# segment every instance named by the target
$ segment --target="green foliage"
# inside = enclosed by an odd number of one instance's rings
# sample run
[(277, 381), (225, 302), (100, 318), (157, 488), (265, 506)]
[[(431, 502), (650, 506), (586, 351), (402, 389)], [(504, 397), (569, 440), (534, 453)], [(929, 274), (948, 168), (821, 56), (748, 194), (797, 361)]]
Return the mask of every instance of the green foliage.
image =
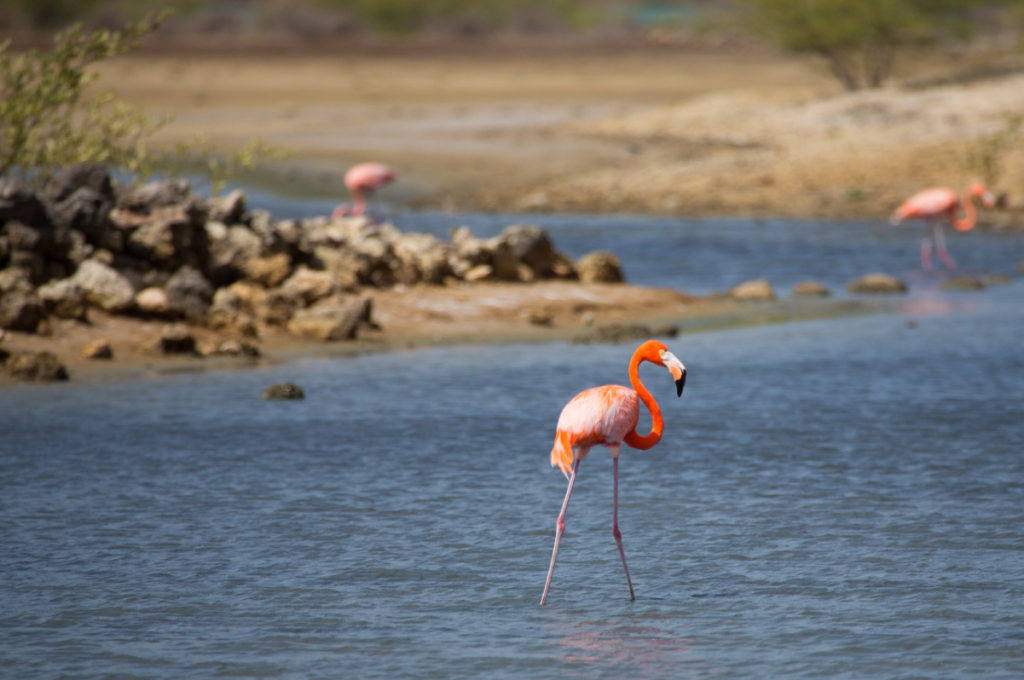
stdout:
[(321, 0), (321, 4), (336, 9), (348, 11), (375, 31), (388, 34), (408, 34), (424, 29), (433, 22), (443, 22), (466, 17), (475, 17), (492, 29), (506, 27), (517, 19), (529, 15), (543, 15), (571, 29), (582, 29), (593, 23), (595, 12), (582, 0)]
[(970, 32), (970, 11), (979, 4), (978, 0), (745, 0), (753, 8), (754, 29), (772, 38), (781, 48), (789, 51), (814, 53), (823, 58), (831, 71), (848, 90), (880, 87), (891, 73), (897, 51), (908, 46), (925, 43), (942, 35), (961, 38)]
[(165, 17), (162, 13), (119, 31), (99, 30), (86, 34), (77, 26), (57, 36), (50, 52), (34, 50), (14, 57), (9, 50), (9, 42), (0, 45), (0, 176), (18, 174), (27, 179), (45, 179), (58, 168), (77, 161), (101, 161), (114, 165), (130, 167), (137, 163), (141, 151), (140, 140), (160, 127), (166, 121), (155, 121), (145, 113), (114, 101), (114, 93), (106, 92), (89, 97), (85, 90), (99, 78), (84, 73), (87, 66), (127, 51), (137, 46), (142, 37), (154, 30)]
[(171, 121), (168, 117), (157, 119), (118, 100), (112, 90), (89, 96), (87, 91), (99, 78), (85, 74), (87, 66), (133, 49), (166, 18), (167, 13), (159, 13), (118, 31), (98, 30), (85, 34), (78, 25), (56, 36), (52, 51), (32, 50), (22, 55), (11, 55), (8, 42), (0, 45), (0, 176), (17, 178), (41, 187), (62, 168), (80, 161), (99, 162), (118, 168), (141, 180), (158, 170), (172, 172), (198, 165), (207, 173), (214, 193), (221, 191), (227, 178), (255, 167), (261, 161), (281, 159), (287, 154), (257, 138), (237, 153), (222, 158), (204, 138), (185, 143), (170, 152), (152, 152), (147, 147), (144, 140)]
[(994, 188), (1001, 177), (1003, 162), (1007, 154), (1013, 151), (1020, 143), (1024, 126), (1024, 115), (1017, 113), (1003, 113), (1003, 125), (993, 133), (979, 136), (970, 144), (966, 156), (966, 163), (969, 168), (980, 173), (985, 184), (990, 188)]

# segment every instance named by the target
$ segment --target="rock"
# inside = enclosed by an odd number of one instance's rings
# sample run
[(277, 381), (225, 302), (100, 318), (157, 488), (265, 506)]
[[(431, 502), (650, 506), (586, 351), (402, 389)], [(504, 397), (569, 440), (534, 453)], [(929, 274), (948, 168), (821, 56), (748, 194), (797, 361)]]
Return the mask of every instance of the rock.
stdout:
[(158, 316), (167, 316), (171, 311), (171, 306), (167, 294), (162, 287), (150, 287), (144, 289), (134, 296), (134, 302), (135, 306), (143, 315)]
[(412, 232), (400, 236), (395, 244), (394, 249), (396, 256), (406, 268), (414, 272), (412, 284), (418, 281), (440, 286), (444, 278), (453, 274), (452, 268), (449, 262), (449, 255), (447, 247), (431, 234), (418, 233)]
[(365, 256), (350, 249), (325, 246), (320, 246), (314, 249), (315, 261), (334, 278), (338, 286), (344, 290), (353, 291), (358, 290), (361, 284), (370, 281), (370, 275), (372, 268), (369, 261)]
[(551, 327), (554, 319), (554, 313), (547, 309), (531, 309), (526, 314), (526, 318), (530, 324), (540, 326)]
[[(11, 282), (11, 285), (0, 284), (0, 328), (23, 331), (33, 333), (37, 330), (45, 315), (43, 304), (29, 284)], [(23, 275), (21, 271), (7, 269), (0, 274), (13, 271)], [(13, 278), (9, 276), (4, 278)]]
[(104, 338), (99, 338), (87, 344), (81, 351), (80, 356), (85, 359), (102, 360), (108, 360), (113, 359), (113, 352), (110, 344), (108, 340)]
[(190, 266), (185, 265), (172, 275), (164, 287), (171, 311), (180, 314), (193, 323), (204, 323), (207, 312), (212, 302), (214, 290), (212, 286), (198, 270)]
[(205, 228), (197, 227), (198, 215), (192, 214), (188, 208), (176, 207), (172, 209), (155, 211), (146, 223), (137, 228), (129, 234), (126, 245), (126, 251), (150, 263), (161, 270), (169, 272), (174, 271), (186, 264), (198, 270), (207, 269), (210, 249)]
[(294, 314), (304, 307), (304, 301), (294, 290), (288, 291), (278, 288), (267, 291), (254, 301), (255, 314), (264, 324), (279, 326), (286, 326)]
[(249, 260), (244, 268), (246, 278), (267, 287), (276, 287), (286, 280), (292, 272), (291, 259), (287, 253), (279, 253), (268, 257), (256, 258)]
[(504, 229), (501, 235), (512, 248), (513, 254), (518, 261), (530, 267), (538, 278), (551, 278), (554, 274), (554, 269), (557, 262), (556, 252), (547, 235), (542, 228), (532, 225), (510, 225)]
[(27, 352), (12, 353), (4, 364), (5, 370), (13, 377), (21, 380), (44, 381), (65, 381), (69, 379), (69, 375), (65, 367), (54, 354), (48, 351), (25, 351)]
[(304, 399), (304, 392), (301, 387), (288, 382), (284, 383), (271, 385), (264, 390), (261, 394), (261, 399), (268, 400), (281, 400)]
[(123, 312), (132, 306), (135, 294), (134, 288), (130, 282), (124, 275), (107, 265), (94, 260), (87, 260), (79, 266), (72, 279), (79, 287), (85, 291), (86, 301), (108, 312), (115, 313)]
[(229, 225), (240, 223), (244, 215), (246, 196), (242, 190), (236, 189), (224, 196), (211, 198), (208, 203), (209, 219), (213, 221)]
[(160, 335), (145, 344), (142, 349), (147, 352), (158, 352), (165, 355), (184, 354), (196, 354), (196, 341), (194, 336), (187, 327), (180, 324), (168, 324), (161, 331)]
[(347, 340), (355, 339), (359, 325), (362, 321), (367, 320), (369, 301), (364, 300), (351, 304), (343, 304), (322, 306), (311, 309), (297, 311), (286, 327), (293, 334), (324, 341)]
[(169, 206), (181, 205), (190, 199), (190, 185), (188, 180), (182, 179), (151, 182), (129, 190), (119, 196), (118, 207), (137, 213), (148, 214), (156, 209)]
[(101, 163), (85, 162), (77, 162), (66, 168), (50, 185), (47, 190), (48, 199), (56, 203), (62, 201), (81, 188), (87, 188), (114, 204), (115, 194), (107, 166)]
[(969, 276), (958, 276), (946, 280), (941, 286), (941, 290), (953, 290), (977, 292), (986, 290), (986, 286), (984, 282), (976, 278)]
[(124, 237), (111, 220), (110, 215), (113, 205), (111, 199), (88, 187), (81, 187), (59, 202), (52, 205), (50, 211), (54, 224), (66, 235), (69, 230), (76, 230), (82, 233), (90, 243), (115, 253), (120, 252), (124, 249)]
[(249, 312), (252, 308), (251, 301), (251, 294), (244, 294), (246, 284), (236, 284), (231, 287), (218, 289), (214, 296), (212, 305), (207, 313), (207, 324), (211, 329), (226, 331), (234, 335), (242, 337), (255, 337), (257, 333), (255, 320)]
[(679, 328), (673, 325), (667, 324), (666, 325), (656, 326), (651, 328), (651, 337), (658, 338), (676, 338), (679, 334)]
[(44, 203), (30, 190), (20, 182), (9, 182), (0, 180), (0, 225), (6, 222), (17, 221), (29, 226), (38, 227), (49, 224), (49, 217)]
[(815, 281), (804, 281), (794, 285), (793, 292), (793, 297), (828, 297), (832, 294), (828, 289), (821, 284)]
[(987, 286), (1008, 285), (1013, 282), (1013, 277), (1006, 274), (993, 274), (989, 275), (981, 276), (981, 282)]
[(596, 251), (587, 254), (580, 258), (576, 264), (576, 269), (580, 281), (584, 283), (620, 283), (624, 281), (619, 260), (613, 253), (601, 251)]
[(477, 265), (466, 271), (463, 275), (463, 279), (468, 282), (492, 281), (497, 280), (492, 267), (487, 264)]
[(847, 292), (855, 294), (893, 294), (904, 293), (908, 290), (905, 283), (895, 277), (882, 273), (871, 273), (849, 282), (846, 287)]
[(218, 347), (216, 353), (221, 355), (234, 356), (253, 358), (259, 358), (261, 355), (259, 348), (254, 344), (245, 340), (232, 339), (222, 342)]
[(69, 278), (50, 282), (38, 288), (37, 293), (45, 308), (49, 314), (61, 318), (82, 320), (86, 318), (87, 303), (85, 290), (73, 278)]
[(290, 296), (301, 297), (306, 307), (339, 291), (337, 284), (332, 276), (324, 271), (315, 271), (301, 265), (293, 275), (284, 282), (281, 287), (284, 292)]
[(776, 299), (775, 292), (766, 279), (757, 279), (742, 283), (731, 289), (729, 294), (731, 298), (741, 301), (770, 301)]
[(249, 263), (260, 257), (262, 250), (261, 238), (244, 226), (225, 227), (221, 222), (207, 222), (205, 228), (209, 245), (209, 258), (207, 270), (212, 281), (220, 286), (228, 285), (246, 275)]

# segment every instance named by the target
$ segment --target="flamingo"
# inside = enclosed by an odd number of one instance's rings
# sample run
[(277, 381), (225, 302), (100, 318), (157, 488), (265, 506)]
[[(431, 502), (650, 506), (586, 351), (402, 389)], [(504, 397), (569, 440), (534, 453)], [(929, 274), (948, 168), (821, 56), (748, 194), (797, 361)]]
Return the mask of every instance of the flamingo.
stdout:
[[(947, 214), (952, 225), (957, 231), (966, 232), (974, 227), (976, 220), (976, 213), (972, 198), (978, 197), (986, 208), (990, 209), (994, 207), (994, 199), (984, 184), (974, 183), (966, 186), (961, 200), (950, 188), (934, 188), (922, 191), (907, 199), (890, 217), (890, 223), (895, 226), (905, 219), (912, 218), (928, 220), (931, 230), (930, 235), (926, 233), (921, 246), (921, 260), (923, 269), (927, 271), (931, 270), (931, 259), (932, 239), (934, 239), (937, 255), (950, 271), (955, 271), (956, 265), (946, 249), (941, 219)], [(958, 205), (963, 204), (964, 216), (962, 220), (957, 217)]]
[(337, 218), (349, 215), (356, 216), (366, 214), (366, 199), (379, 189), (389, 184), (398, 177), (398, 173), (393, 169), (381, 163), (368, 162), (355, 165), (346, 172), (344, 182), (353, 197), (353, 205), (342, 204), (336, 207), (332, 213), (332, 218)]
[[(638, 369), (641, 362), (646, 361), (668, 369), (675, 380), (678, 397), (682, 394), (686, 376), (686, 367), (661, 342), (651, 340), (641, 345), (634, 353), (629, 366), (630, 381), (634, 389), (616, 385), (608, 385), (585, 390), (572, 399), (564, 408), (560, 416), (551, 457), (552, 467), (558, 466), (568, 479), (568, 487), (557, 521), (557, 531), (549, 569), (540, 605), (546, 604), (561, 539), (565, 529), (565, 516), (580, 464), (593, 446), (600, 445), (607, 447), (613, 459), (613, 533), (624, 568), (631, 600), (635, 599), (617, 520), (618, 457), (623, 442), (638, 450), (648, 450), (660, 441), (663, 429), (663, 419), (658, 405), (639, 379)], [(638, 423), (641, 400), (652, 414), (652, 431), (646, 436), (637, 435), (636, 428)]]

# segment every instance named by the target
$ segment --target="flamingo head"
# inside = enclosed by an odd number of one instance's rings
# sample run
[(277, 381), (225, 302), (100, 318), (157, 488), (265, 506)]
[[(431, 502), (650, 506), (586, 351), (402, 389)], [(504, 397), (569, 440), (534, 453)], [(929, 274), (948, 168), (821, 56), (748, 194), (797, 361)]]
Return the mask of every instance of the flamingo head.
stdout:
[(992, 194), (984, 184), (980, 183), (974, 183), (969, 186), (967, 191), (970, 196), (979, 198), (983, 206), (988, 209), (994, 208), (995, 204), (995, 200)]
[(681, 396), (686, 381), (686, 369), (683, 363), (669, 351), (663, 343), (651, 339), (640, 347), (638, 351), (642, 359), (669, 370), (676, 384), (677, 396)]

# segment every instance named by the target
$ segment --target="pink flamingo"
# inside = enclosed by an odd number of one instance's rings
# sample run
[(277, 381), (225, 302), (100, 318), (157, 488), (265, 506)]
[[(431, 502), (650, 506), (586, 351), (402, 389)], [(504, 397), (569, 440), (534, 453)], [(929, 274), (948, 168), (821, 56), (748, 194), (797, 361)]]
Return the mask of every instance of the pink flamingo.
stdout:
[(353, 205), (342, 204), (336, 207), (332, 213), (332, 219), (350, 215), (357, 216), (365, 214), (367, 198), (371, 196), (376, 191), (389, 184), (398, 177), (398, 173), (393, 169), (381, 163), (368, 162), (355, 165), (346, 172), (344, 182), (353, 197)]
[[(952, 225), (957, 231), (966, 232), (974, 227), (976, 220), (976, 212), (972, 199), (977, 196), (986, 208), (990, 209), (994, 207), (994, 201), (991, 194), (983, 184), (975, 183), (966, 186), (961, 200), (950, 188), (933, 188), (919, 192), (904, 202), (890, 217), (890, 223), (894, 226), (906, 219), (913, 218), (927, 220), (930, 224), (930, 234), (926, 233), (921, 248), (921, 260), (923, 269), (927, 271), (931, 270), (931, 259), (932, 239), (934, 239), (937, 255), (950, 271), (955, 271), (956, 265), (946, 249), (941, 219), (947, 214)], [(964, 206), (964, 216), (962, 220), (958, 218), (957, 213), (960, 202)]]
[[(545, 605), (550, 587), (560, 542), (565, 529), (565, 516), (580, 463), (594, 445), (607, 446), (613, 460), (613, 535), (616, 541), (625, 572), (631, 600), (635, 599), (617, 520), (617, 494), (618, 458), (623, 442), (638, 450), (648, 450), (660, 441), (663, 429), (663, 419), (658, 405), (639, 379), (638, 368), (641, 362), (646, 361), (668, 369), (677, 383), (677, 396), (681, 396), (686, 378), (686, 367), (659, 342), (652, 340), (640, 346), (634, 354), (629, 366), (630, 381), (634, 390), (616, 384), (588, 389), (574, 397), (564, 408), (559, 418), (554, 446), (551, 453), (552, 467), (558, 466), (570, 481), (557, 521), (557, 531), (549, 570), (540, 604)], [(652, 414), (652, 431), (644, 437), (636, 433), (641, 400)]]

